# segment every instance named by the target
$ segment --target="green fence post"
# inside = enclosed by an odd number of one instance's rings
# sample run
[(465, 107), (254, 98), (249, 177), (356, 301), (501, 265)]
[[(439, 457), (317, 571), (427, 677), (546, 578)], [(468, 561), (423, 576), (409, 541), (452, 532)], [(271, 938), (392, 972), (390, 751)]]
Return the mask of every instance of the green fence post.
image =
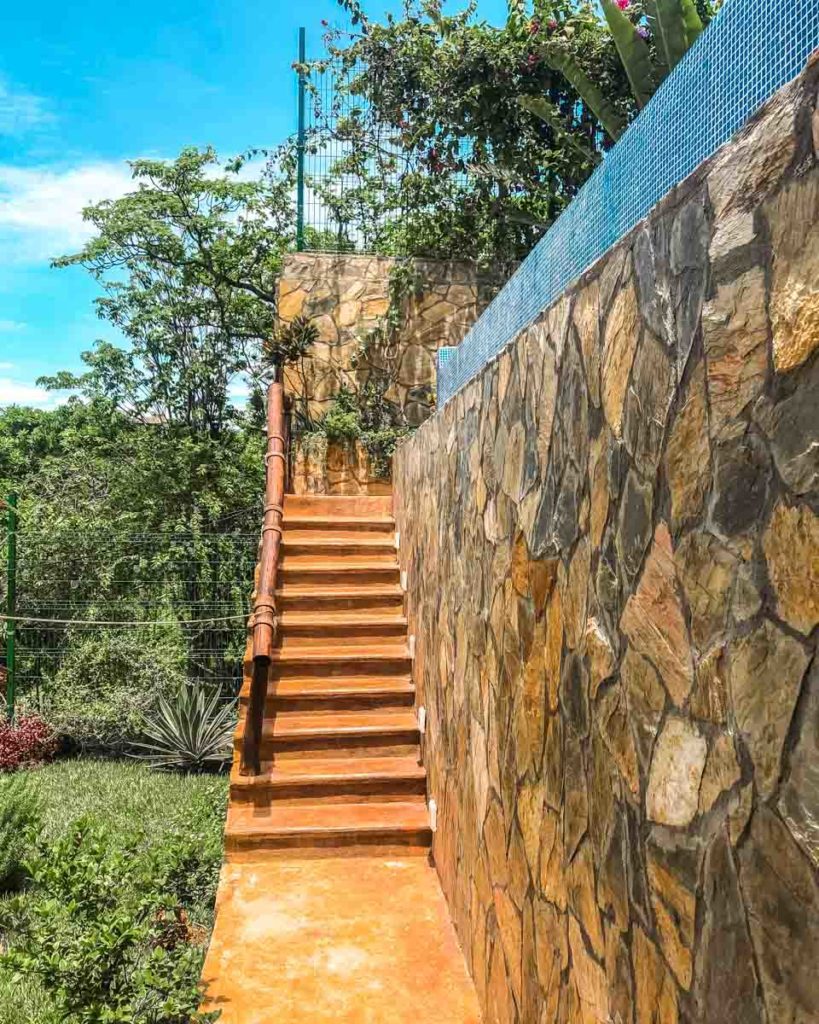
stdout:
[(17, 528), (18, 523), (17, 510), (17, 495), (12, 492), (7, 497), (7, 611), (6, 652), (7, 681), (6, 692), (7, 716), (10, 721), (14, 719), (15, 705), (16, 671), (15, 672), (16, 594)]
[(303, 66), (306, 60), (306, 33), (303, 26), (299, 31), (299, 43), (298, 104), (297, 164), (297, 211), (296, 234), (296, 247), (299, 252), (304, 251), (304, 174), (305, 152), (305, 104), (306, 80), (303, 70)]

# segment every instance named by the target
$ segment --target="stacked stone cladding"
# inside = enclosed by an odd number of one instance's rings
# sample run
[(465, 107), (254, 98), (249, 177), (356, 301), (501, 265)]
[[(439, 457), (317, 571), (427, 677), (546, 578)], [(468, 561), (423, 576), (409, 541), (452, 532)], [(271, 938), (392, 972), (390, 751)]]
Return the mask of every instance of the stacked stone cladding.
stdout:
[(819, 66), (814, 62), (535, 321), (398, 450), (393, 471), (419, 700), (427, 709), (426, 766), (438, 813), (434, 858), (489, 1024), (679, 1024), (806, 1024), (819, 1020), (819, 668), (816, 654), (819, 599)]

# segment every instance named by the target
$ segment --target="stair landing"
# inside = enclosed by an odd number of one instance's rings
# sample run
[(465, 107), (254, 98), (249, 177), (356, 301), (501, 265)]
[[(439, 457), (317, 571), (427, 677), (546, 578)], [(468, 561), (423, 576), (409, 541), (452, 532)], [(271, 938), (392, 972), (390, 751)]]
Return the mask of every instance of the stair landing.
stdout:
[(205, 1011), (221, 1010), (220, 1024), (479, 1024), (481, 1019), (475, 994), (434, 869), (421, 857), (250, 858), (224, 864), (217, 904), (217, 923), (203, 972), (206, 996)]

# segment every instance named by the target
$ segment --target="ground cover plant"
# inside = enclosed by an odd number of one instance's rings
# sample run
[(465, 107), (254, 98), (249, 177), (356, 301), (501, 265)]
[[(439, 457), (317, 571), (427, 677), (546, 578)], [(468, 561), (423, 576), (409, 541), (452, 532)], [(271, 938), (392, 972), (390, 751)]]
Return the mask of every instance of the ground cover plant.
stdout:
[[(97, 1024), (103, 1022), (142, 1022), (154, 1024), (186, 1024), (198, 1020), (198, 981), (210, 931), (220, 862), (227, 778), (217, 775), (186, 775), (156, 772), (137, 762), (77, 759), (17, 773), (14, 778), (25, 789), (39, 827), (24, 858), (28, 877), (17, 892), (5, 896), (0, 903), (0, 1024)], [(0, 783), (0, 817), (3, 813), (4, 788)]]

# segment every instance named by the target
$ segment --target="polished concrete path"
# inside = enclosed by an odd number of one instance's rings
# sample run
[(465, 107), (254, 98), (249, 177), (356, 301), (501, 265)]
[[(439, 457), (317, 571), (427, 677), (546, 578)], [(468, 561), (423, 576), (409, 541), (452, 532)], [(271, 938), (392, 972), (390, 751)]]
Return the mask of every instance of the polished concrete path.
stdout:
[(203, 974), (206, 991), (206, 1010), (221, 1009), (220, 1024), (476, 1024), (480, 1019), (477, 1001), (434, 869), (423, 856), (342, 856), (290, 858), (281, 854), (247, 854), (224, 864), (217, 901), (216, 923)]

